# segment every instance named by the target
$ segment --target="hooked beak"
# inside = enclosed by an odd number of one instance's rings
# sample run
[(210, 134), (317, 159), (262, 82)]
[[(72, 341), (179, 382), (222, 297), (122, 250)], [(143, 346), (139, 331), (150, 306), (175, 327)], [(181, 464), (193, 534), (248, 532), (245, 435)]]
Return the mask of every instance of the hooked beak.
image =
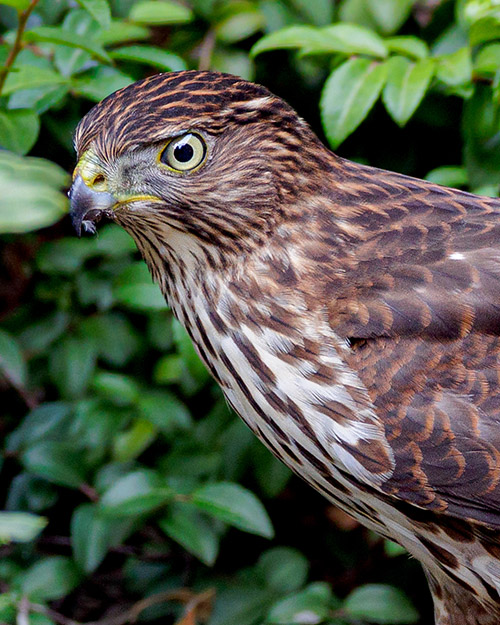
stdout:
[(104, 216), (113, 219), (114, 215), (112, 209), (117, 202), (116, 198), (111, 194), (105, 191), (97, 191), (89, 187), (85, 182), (79, 173), (75, 178), (69, 192), (70, 204), (70, 214), (73, 225), (79, 237), (81, 236), (82, 230), (94, 234), (96, 230), (95, 224)]

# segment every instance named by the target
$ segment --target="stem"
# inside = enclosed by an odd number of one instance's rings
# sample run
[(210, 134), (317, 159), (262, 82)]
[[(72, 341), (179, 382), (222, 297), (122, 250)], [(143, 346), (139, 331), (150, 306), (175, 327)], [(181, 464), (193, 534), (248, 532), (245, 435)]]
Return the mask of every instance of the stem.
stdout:
[(209, 30), (206, 34), (201, 44), (199, 51), (199, 58), (198, 69), (201, 71), (205, 71), (210, 69), (211, 63), (212, 54), (215, 46), (215, 33), (213, 30)]
[(0, 95), (1, 95), (4, 84), (8, 74), (14, 62), (22, 47), (22, 40), (27, 21), (34, 8), (38, 4), (39, 0), (31, 0), (29, 6), (23, 11), (18, 12), (18, 25), (15, 40), (4, 66), (0, 70)]

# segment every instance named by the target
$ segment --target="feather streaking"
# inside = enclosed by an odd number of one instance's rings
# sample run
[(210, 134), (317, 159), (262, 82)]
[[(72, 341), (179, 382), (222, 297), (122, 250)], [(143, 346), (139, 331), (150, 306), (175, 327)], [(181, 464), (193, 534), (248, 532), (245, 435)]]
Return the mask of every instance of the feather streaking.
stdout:
[[(107, 97), (82, 120), (76, 132), (77, 174), (94, 197), (110, 194), (115, 200), (112, 217), (133, 236), (155, 279), (232, 407), (273, 453), (330, 500), (380, 534), (398, 542), (422, 562), (431, 587), (438, 625), (496, 625), (500, 620), (500, 200), (482, 197), (343, 160), (330, 152), (287, 104), (262, 87), (229, 75), (190, 71), (152, 76)], [(195, 132), (205, 144), (207, 157), (197, 168), (181, 172), (161, 164), (161, 154), (171, 138)], [(80, 225), (87, 214), (74, 198), (74, 210)]]

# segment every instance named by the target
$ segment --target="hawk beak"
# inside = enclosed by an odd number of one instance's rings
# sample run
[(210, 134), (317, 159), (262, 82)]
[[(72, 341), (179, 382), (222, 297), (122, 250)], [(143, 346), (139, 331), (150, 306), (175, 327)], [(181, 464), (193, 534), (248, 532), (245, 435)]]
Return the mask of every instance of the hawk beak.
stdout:
[(82, 230), (94, 234), (96, 230), (95, 224), (104, 216), (113, 218), (112, 208), (117, 202), (116, 198), (111, 194), (105, 191), (97, 191), (88, 186), (79, 173), (75, 178), (68, 194), (70, 199), (70, 214), (73, 225), (79, 237), (81, 236)]

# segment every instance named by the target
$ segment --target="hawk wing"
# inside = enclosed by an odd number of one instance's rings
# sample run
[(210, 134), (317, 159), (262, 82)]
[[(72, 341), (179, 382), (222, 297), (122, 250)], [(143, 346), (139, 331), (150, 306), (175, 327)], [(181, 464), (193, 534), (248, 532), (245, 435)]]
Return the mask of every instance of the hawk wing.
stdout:
[(381, 488), (387, 493), (415, 505), (500, 527), (500, 202), (398, 175), (344, 162), (348, 170), (350, 195), (341, 197), (345, 213), (346, 252), (344, 258), (338, 257), (344, 271), (333, 272), (340, 278), (328, 280), (331, 326), (339, 336), (349, 339), (352, 347), (349, 365), (360, 373), (383, 424), (396, 461), (394, 474)]

